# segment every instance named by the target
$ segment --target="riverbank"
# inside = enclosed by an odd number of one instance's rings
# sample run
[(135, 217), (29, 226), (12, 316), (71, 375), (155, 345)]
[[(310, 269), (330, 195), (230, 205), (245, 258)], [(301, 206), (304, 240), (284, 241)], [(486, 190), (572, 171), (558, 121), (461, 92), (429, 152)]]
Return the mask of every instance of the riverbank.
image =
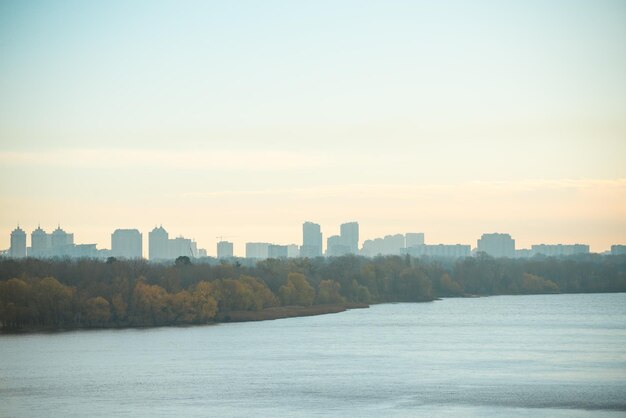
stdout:
[(260, 321), (296, 317), (312, 316), (343, 312), (349, 309), (369, 308), (369, 304), (352, 303), (340, 305), (324, 305), (300, 306), (289, 306), (268, 308), (258, 311), (234, 311), (218, 315), (216, 322), (239, 322)]
[(59, 328), (38, 326), (33, 328), (28, 326), (17, 329), (0, 329), (0, 334), (15, 334), (48, 333), (63, 332), (81, 330), (121, 329), (138, 328), (175, 327), (184, 327), (234, 322), (246, 322), (272, 320), (286, 318), (312, 316), (344, 312), (349, 309), (358, 309), (369, 308), (369, 305), (364, 303), (348, 303), (339, 305), (288, 306), (267, 308), (259, 311), (234, 311), (219, 314), (215, 317), (214, 322), (203, 324), (169, 324), (141, 325), (135, 326), (127, 324), (122, 324), (118, 326), (93, 326), (71, 327), (61, 327)]

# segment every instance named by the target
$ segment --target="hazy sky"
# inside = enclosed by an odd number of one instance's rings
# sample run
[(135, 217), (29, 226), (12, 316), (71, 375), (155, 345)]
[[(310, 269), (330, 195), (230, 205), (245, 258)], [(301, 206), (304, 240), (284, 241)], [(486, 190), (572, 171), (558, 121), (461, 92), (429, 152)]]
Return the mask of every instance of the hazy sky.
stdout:
[(147, 232), (160, 223), (173, 235), (187, 235), (214, 255), (217, 235), (235, 242), (235, 253), (243, 255), (245, 241), (301, 243), (301, 222), (308, 220), (320, 223), (325, 237), (338, 233), (340, 222), (359, 220), (362, 239), (403, 232), (425, 232), (427, 243), (472, 243), (484, 232), (510, 232), (522, 248), (534, 243), (589, 243), (593, 251), (605, 251), (612, 243), (626, 243), (626, 2), (622, 1), (233, 1), (4, 1), (0, 3), (0, 249), (9, 247), (9, 234), (17, 222), (29, 233), (39, 224), (50, 232), (59, 223), (81, 243), (98, 243), (100, 248), (110, 248), (110, 234), (116, 227), (141, 229), (145, 236), (144, 250), (147, 256)]

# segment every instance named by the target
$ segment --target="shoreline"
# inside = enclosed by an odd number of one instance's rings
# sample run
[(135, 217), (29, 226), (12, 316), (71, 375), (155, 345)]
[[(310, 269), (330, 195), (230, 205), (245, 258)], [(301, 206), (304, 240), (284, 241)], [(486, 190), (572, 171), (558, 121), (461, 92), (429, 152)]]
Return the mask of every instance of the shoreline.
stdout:
[(346, 303), (338, 305), (287, 306), (266, 308), (259, 311), (234, 311), (218, 314), (213, 322), (197, 324), (170, 324), (148, 325), (142, 325), (101, 326), (75, 327), (70, 328), (64, 327), (59, 328), (43, 327), (27, 327), (19, 329), (12, 329), (8, 330), (0, 329), (0, 335), (8, 335), (58, 333), (80, 331), (115, 330), (136, 329), (144, 329), (168, 327), (175, 327), (180, 328), (213, 325), (241, 322), (251, 322), (300, 317), (313, 316), (345, 312), (350, 309), (362, 309), (369, 308), (371, 304), (361, 303)]
[(348, 304), (334, 305), (291, 306), (266, 308), (259, 311), (233, 311), (221, 314), (216, 317), (216, 323), (243, 322), (247, 322), (271, 320), (287, 318), (313, 316), (338, 313), (346, 311), (350, 309), (358, 309), (369, 308), (370, 304), (360, 303), (346, 303)]

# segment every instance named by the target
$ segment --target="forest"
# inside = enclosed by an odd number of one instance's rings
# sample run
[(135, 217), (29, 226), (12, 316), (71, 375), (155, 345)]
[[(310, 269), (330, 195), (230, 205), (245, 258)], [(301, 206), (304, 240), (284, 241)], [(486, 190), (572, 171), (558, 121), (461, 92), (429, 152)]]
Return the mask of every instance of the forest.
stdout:
[(536, 257), (525, 259), (493, 258), (480, 253), (477, 257), (454, 260), (390, 256), (371, 258), (352, 256), (325, 258), (268, 259), (252, 265), (243, 265), (239, 261), (208, 263), (182, 257), (169, 264), (149, 262), (145, 260), (45, 259), (0, 259), (0, 320), (3, 331), (57, 329), (127, 327), (203, 324), (228, 320), (230, 313), (245, 311), (261, 311), (278, 307), (292, 307), (331, 306), (393, 302), (427, 302), (443, 297), (479, 296), (513, 294), (626, 292), (626, 256), (587, 255), (558, 258)]

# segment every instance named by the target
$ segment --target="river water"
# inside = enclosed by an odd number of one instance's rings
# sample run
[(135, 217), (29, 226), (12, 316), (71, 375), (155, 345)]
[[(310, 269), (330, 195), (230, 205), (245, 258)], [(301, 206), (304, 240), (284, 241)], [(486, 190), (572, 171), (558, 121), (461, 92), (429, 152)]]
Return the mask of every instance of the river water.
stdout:
[(626, 416), (626, 294), (585, 294), (577, 295), (504, 296), (464, 299), (451, 299), (419, 304), (384, 304), (337, 314), (269, 321), (180, 328), (81, 331), (60, 333), (0, 336), (0, 416), (244, 416), (281, 417), (314, 416)]

